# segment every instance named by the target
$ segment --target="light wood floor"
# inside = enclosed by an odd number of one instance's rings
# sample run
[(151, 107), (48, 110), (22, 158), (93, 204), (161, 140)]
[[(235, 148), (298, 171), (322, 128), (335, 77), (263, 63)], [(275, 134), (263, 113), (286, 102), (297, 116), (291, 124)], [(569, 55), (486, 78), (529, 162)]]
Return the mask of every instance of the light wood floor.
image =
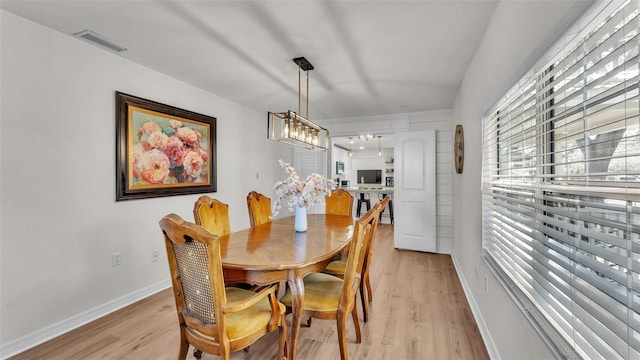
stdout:
[[(363, 342), (356, 345), (352, 322), (348, 321), (347, 336), (350, 359), (490, 359), (487, 352), (455, 271), (450, 256), (398, 250), (393, 249), (393, 226), (380, 223), (375, 245), (371, 275), (373, 290), (372, 316), (368, 323), (361, 322)], [(179, 339), (174, 302), (172, 292), (168, 289), (11, 358), (11, 360), (63, 359), (67, 360), (82, 359), (176, 359)], [(298, 351), (299, 359), (340, 359), (335, 321), (314, 319), (312, 327), (302, 327)], [(232, 354), (232, 360), (275, 359), (277, 344), (277, 330), (252, 345), (249, 352), (239, 351)], [(203, 359), (218, 359), (215, 355), (203, 354)], [(188, 359), (194, 359), (190, 348)]]

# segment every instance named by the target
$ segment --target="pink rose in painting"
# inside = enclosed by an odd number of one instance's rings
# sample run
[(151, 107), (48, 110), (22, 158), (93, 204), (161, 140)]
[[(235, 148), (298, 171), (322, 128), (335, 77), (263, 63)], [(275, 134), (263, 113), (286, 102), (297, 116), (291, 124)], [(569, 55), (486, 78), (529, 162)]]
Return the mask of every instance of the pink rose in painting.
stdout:
[(177, 129), (176, 130), (176, 136), (186, 143), (193, 146), (193, 145), (198, 144), (199, 139), (201, 138), (201, 134), (193, 129), (191, 128), (186, 127), (182, 127)]
[(182, 141), (176, 136), (171, 136), (168, 140), (165, 148), (164, 149), (165, 154), (168, 156), (171, 162), (171, 167), (176, 166), (182, 164), (185, 153), (185, 147)]
[(138, 143), (134, 143), (132, 147), (132, 167), (133, 177), (139, 179), (141, 178), (142, 170), (142, 158), (144, 154), (145, 150), (142, 144)]
[(153, 147), (146, 141), (141, 141), (140, 143), (142, 147), (145, 150), (143, 151), (148, 151), (152, 149)]
[(207, 159), (208, 161), (208, 152), (203, 149), (199, 147), (198, 147), (194, 150), (197, 151), (201, 158), (206, 161)]
[(161, 127), (157, 124), (153, 122), (149, 121), (142, 124), (142, 125), (138, 130), (138, 135), (140, 136), (143, 134), (149, 135), (155, 132), (162, 131)]
[(174, 129), (178, 129), (178, 128), (182, 127), (182, 122), (177, 120), (172, 120), (174, 119), (170, 120), (169, 121), (170, 126)]
[(200, 176), (204, 162), (201, 156), (195, 151), (191, 151), (186, 154), (183, 161), (184, 171), (190, 177), (196, 178)]
[(156, 131), (158, 132), (151, 133), (148, 137), (147, 142), (154, 148), (163, 149), (167, 146), (168, 136), (161, 131)]
[(170, 161), (167, 155), (157, 149), (153, 149), (144, 153), (142, 160), (142, 179), (147, 182), (155, 184), (162, 183), (169, 174), (170, 172)]

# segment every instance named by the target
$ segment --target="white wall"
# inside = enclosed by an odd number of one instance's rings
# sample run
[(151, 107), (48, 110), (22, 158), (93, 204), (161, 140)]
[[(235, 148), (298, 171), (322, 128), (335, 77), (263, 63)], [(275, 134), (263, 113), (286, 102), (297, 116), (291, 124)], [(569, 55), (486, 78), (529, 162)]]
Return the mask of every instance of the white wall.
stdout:
[[(292, 150), (265, 138), (264, 114), (243, 107), (180, 81), (134, 63), (107, 51), (0, 10), (1, 38), (1, 112), (0, 153), (1, 157), (0, 212), (0, 358), (22, 350), (170, 285), (167, 261), (158, 220), (172, 211), (192, 221), (192, 205), (199, 195), (181, 196), (115, 202), (115, 90), (208, 115), (217, 117), (217, 193), (209, 194), (229, 204), (232, 230), (249, 227), (246, 199), (247, 192), (254, 190), (273, 196), (272, 185), (285, 174), (275, 161)], [(122, 265), (111, 267), (112, 252), (121, 252)], [(160, 262), (151, 263), (151, 252), (160, 249)]]
[[(559, 19), (570, 14), (577, 18), (589, 6), (588, 1), (575, 4), (567, 2), (508, 2), (500, 1), (481, 44), (467, 71), (453, 108), (452, 132), (457, 122), (464, 126), (464, 172), (453, 176), (454, 239), (453, 254), (456, 267), (490, 353), (494, 359), (548, 359), (554, 356), (524, 317), (481, 259), (482, 249), (481, 168), (482, 160), (482, 116), (522, 76), (555, 40), (543, 36), (550, 27), (569, 27), (570, 23), (556, 25)], [(555, 9), (554, 15), (559, 18), (539, 16), (539, 12), (549, 6)]]
[[(337, 179), (344, 180), (348, 180), (348, 177), (351, 172), (351, 158), (348, 154), (348, 151), (334, 146), (332, 146), (331, 155), (330, 162), (331, 160), (330, 166), (332, 177), (334, 181)], [(336, 174), (336, 162), (340, 161), (344, 163), (344, 174)], [(340, 186), (339, 182), (336, 186)]]
[[(357, 170), (381, 170), (382, 176), (380, 186), (385, 186), (385, 176), (393, 176), (393, 174), (386, 174), (385, 169), (391, 166), (386, 164), (387, 156), (379, 156), (377, 149), (367, 150), (362, 150), (352, 151), (351, 164), (351, 170), (347, 175), (346, 179), (351, 181), (352, 185), (358, 184), (362, 181), (357, 176)], [(386, 148), (385, 151), (385, 155), (394, 151), (390, 148)]]
[[(429, 130), (436, 130), (436, 175), (437, 179), (436, 196), (436, 227), (437, 253), (451, 253), (453, 240), (453, 204), (452, 174), (453, 170), (452, 153), (453, 141), (452, 114), (450, 110), (435, 111), (410, 113), (403, 113), (366, 117), (335, 119), (322, 121), (322, 125), (327, 128), (332, 136), (346, 136), (364, 133), (384, 134), (408, 131)], [(355, 166), (347, 176), (357, 177)], [(389, 164), (382, 164), (379, 168), (386, 169)], [(388, 155), (384, 154), (382, 158), (386, 160)], [(386, 175), (383, 169), (383, 180)], [(377, 149), (374, 153), (377, 158)], [(354, 151), (354, 156), (358, 152)]]

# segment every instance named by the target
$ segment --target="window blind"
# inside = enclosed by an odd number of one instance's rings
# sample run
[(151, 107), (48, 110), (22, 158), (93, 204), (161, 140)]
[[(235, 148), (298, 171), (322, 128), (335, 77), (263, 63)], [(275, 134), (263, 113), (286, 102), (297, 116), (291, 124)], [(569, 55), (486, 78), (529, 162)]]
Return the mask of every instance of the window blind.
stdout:
[(612, 2), (596, 19), (592, 21), (540, 71), (520, 81), (483, 120), (483, 246), (484, 256), (546, 336), (568, 358), (640, 359), (640, 142), (638, 1)]

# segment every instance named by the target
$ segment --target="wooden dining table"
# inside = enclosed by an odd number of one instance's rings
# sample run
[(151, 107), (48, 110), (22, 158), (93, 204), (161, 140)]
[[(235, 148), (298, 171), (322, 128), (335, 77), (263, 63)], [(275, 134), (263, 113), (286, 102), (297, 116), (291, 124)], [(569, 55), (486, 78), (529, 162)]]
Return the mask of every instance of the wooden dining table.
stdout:
[(258, 285), (265, 285), (286, 280), (292, 295), (292, 315), (289, 359), (296, 359), (297, 346), (301, 321), (302, 305), (304, 301), (304, 287), (303, 278), (309, 273), (321, 271), (332, 261), (341, 257), (348, 249), (353, 233), (354, 218), (350, 216), (326, 214), (308, 214), (308, 228), (306, 232), (296, 232), (294, 228), (294, 216), (276, 219), (271, 222), (235, 232), (220, 237), (221, 255), (225, 282), (247, 282)]

